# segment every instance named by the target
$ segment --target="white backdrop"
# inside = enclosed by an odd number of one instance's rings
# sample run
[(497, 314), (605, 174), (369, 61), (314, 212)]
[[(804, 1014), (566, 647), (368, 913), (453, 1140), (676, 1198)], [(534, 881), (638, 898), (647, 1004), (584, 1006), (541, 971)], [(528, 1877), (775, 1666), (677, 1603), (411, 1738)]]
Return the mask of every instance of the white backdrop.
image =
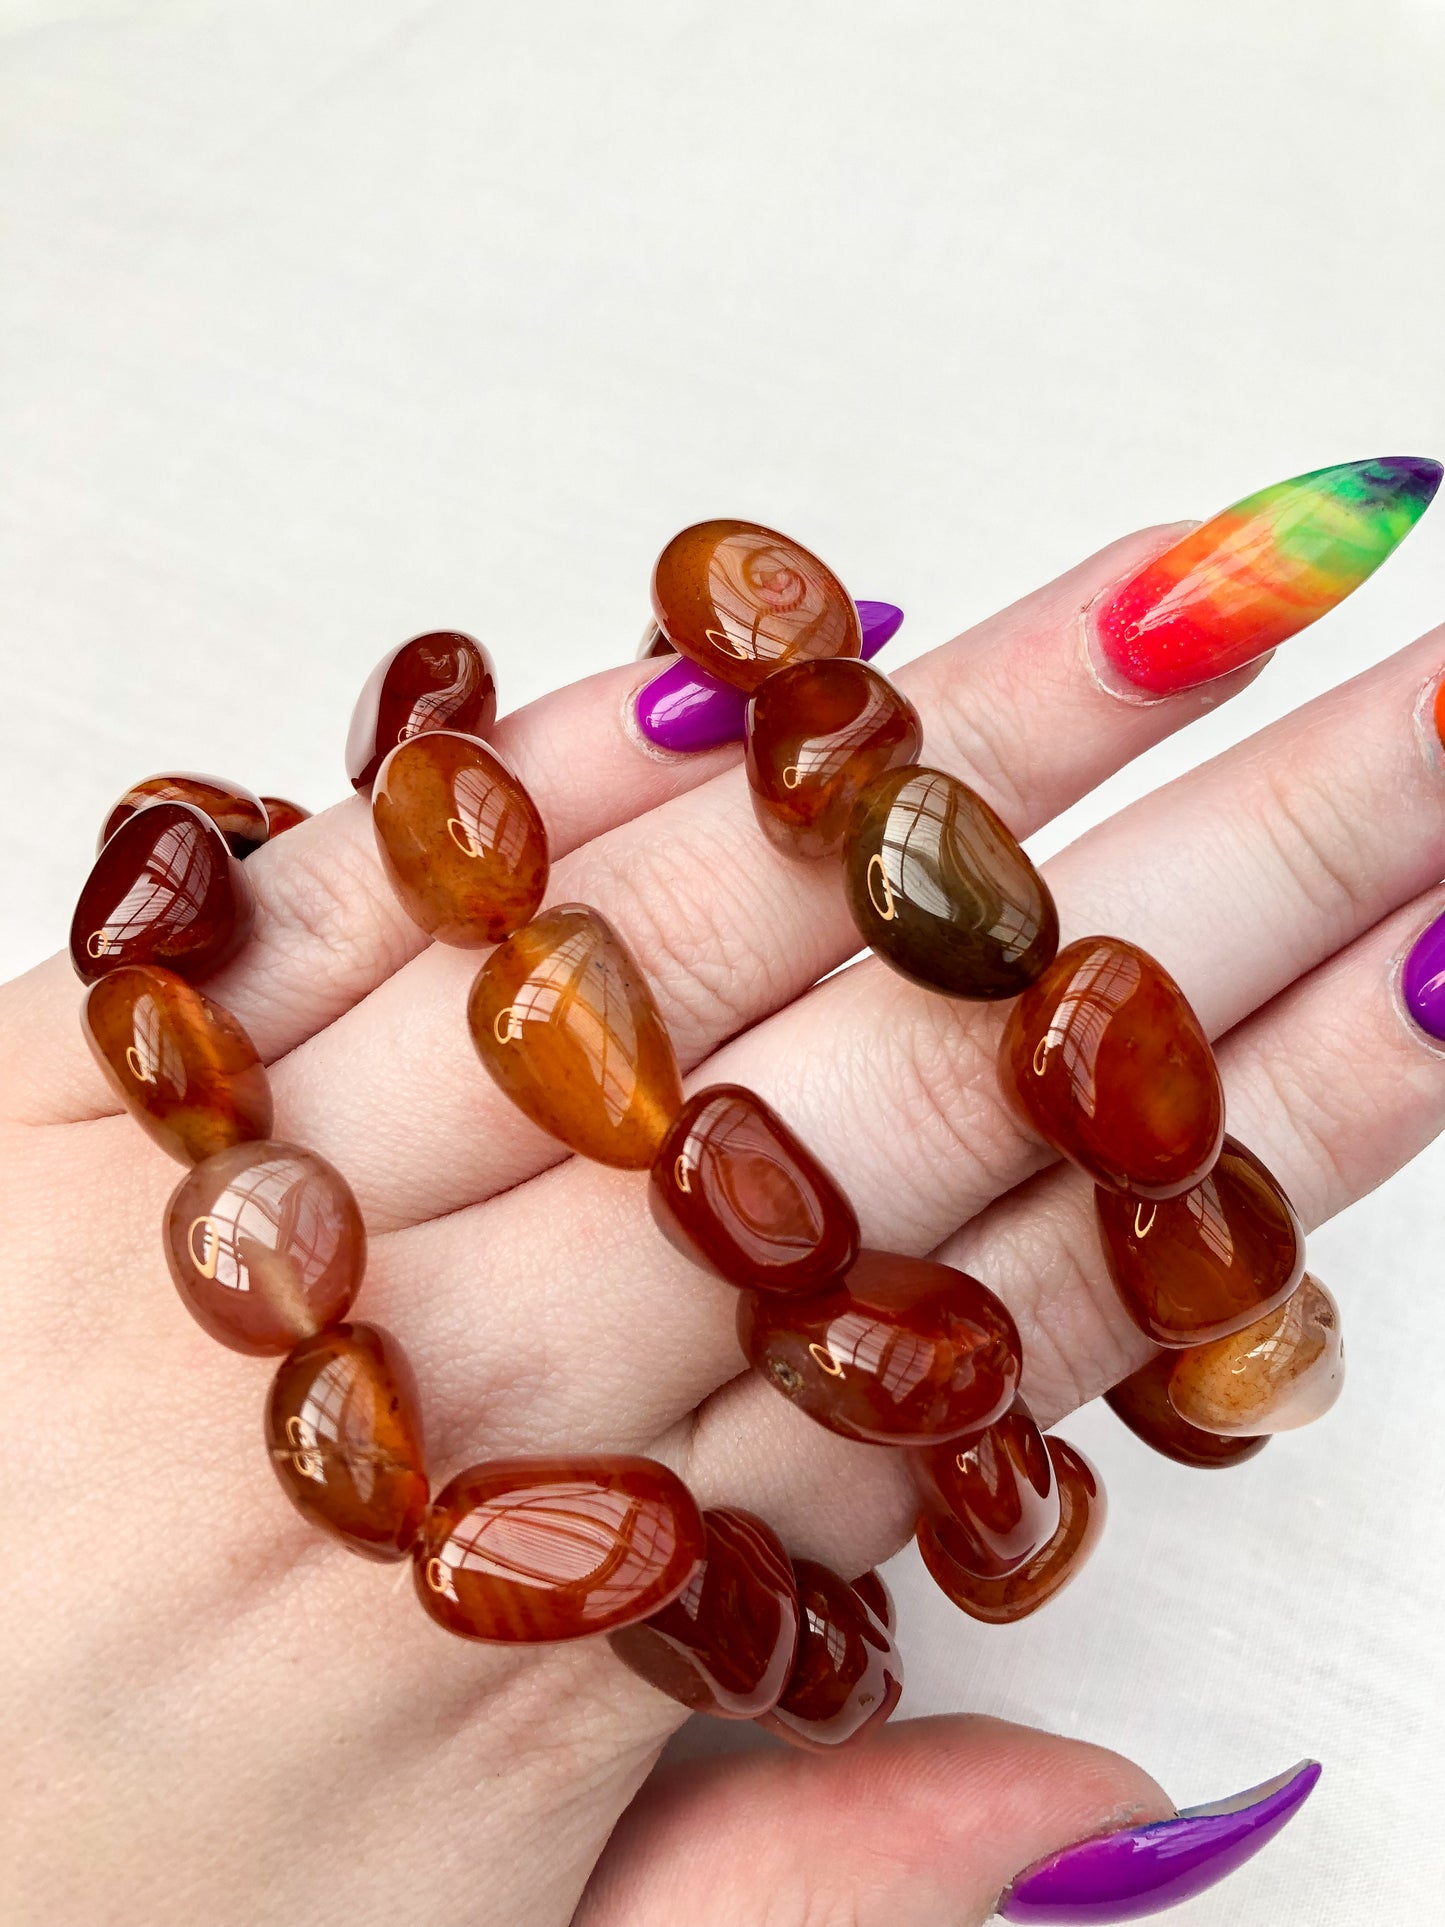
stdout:
[[(60, 944), (102, 809), (132, 776), (171, 765), (218, 769), (318, 806), (341, 793), (344, 726), (357, 687), (381, 651), (425, 626), (464, 626), (495, 649), (509, 705), (632, 651), (659, 541), (697, 516), (740, 512), (798, 532), (858, 590), (906, 605), (898, 654), (926, 648), (1131, 526), (1213, 511), (1253, 487), (1342, 457), (1444, 450), (1445, 0), (848, 4), (431, 0), (1, 0), (0, 782), (0, 966), (16, 970)], [(977, 1706), (1120, 1745), (1188, 1802), (1223, 1795), (1316, 1751), (1328, 1772), (1312, 1808), (1248, 1874), (1174, 1916), (1185, 1927), (1252, 1921), (1338, 1927), (1437, 1919), (1445, 1877), (1441, 1601), (1440, 1234), (1445, 1163), (1440, 1148), (1314, 1241), (1315, 1264), (1344, 1302), (1352, 1379), (1333, 1418), (1228, 1478), (1187, 1474), (1144, 1452), (1100, 1409), (1065, 1427), (1101, 1461), (1114, 1503), (1093, 1569), (1055, 1608), (1017, 1630), (974, 1627), (898, 1561), (912, 1710)], [(1405, 641), (1440, 616), (1445, 514), (1438, 508), (1375, 583), (1280, 656), (1255, 688), (1088, 800), (1076, 826)]]

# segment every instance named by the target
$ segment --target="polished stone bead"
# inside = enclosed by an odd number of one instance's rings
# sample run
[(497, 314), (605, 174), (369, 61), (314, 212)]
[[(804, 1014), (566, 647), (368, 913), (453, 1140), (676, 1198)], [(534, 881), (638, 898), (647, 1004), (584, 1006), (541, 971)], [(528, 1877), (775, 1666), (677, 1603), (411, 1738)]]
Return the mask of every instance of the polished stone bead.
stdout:
[(660, 627), (676, 650), (732, 685), (751, 691), (775, 670), (805, 659), (859, 656), (862, 640), (858, 611), (840, 581), (822, 561), (788, 537), (754, 523), (716, 519), (684, 529), (667, 544), (656, 562), (652, 584), (652, 605)]
[(574, 1151), (609, 1165), (640, 1169), (651, 1165), (682, 1105), (681, 1085), (672, 1043), (643, 974), (617, 932), (595, 909), (572, 903), (547, 910), (492, 953), (477, 975), (469, 1001), (469, 1024), (478, 1053), (495, 1082), (534, 1123)]
[(1238, 1141), (1226, 1135), (1215, 1168), (1201, 1182), (1175, 1197), (1160, 1201), (1140, 1200), (1101, 1188), (1095, 1191), (1095, 1210), (1106, 1262), (1123, 1303), (1141, 1330), (1166, 1348), (1193, 1345), (1238, 1331), (1288, 1298), (1304, 1273), (1304, 1232), (1286, 1195), (1261, 1161)]
[(396, 1339), (376, 1326), (360, 1323), (338, 1325), (300, 1344), (282, 1361), (271, 1387), (264, 1421), (269, 1453), (281, 1485), (302, 1514), (361, 1555), (381, 1561), (399, 1561), (413, 1548), (426, 1516), (428, 1492), (419, 1397), (409, 1361)]
[(1058, 1487), (1060, 1514), (1058, 1527), (1044, 1548), (1006, 1577), (984, 1578), (970, 1572), (950, 1556), (935, 1526), (926, 1515), (919, 1523), (918, 1544), (925, 1566), (946, 1595), (968, 1615), (991, 1624), (1009, 1624), (1029, 1616), (1058, 1594), (1081, 1571), (1102, 1532), (1107, 1513), (1103, 1484), (1085, 1456), (1065, 1441), (1051, 1436), (1046, 1440)]
[(892, 1595), (886, 1583), (875, 1569), (870, 1568), (850, 1582), (854, 1590), (877, 1619), (892, 1633), (897, 1630), (897, 1611)]
[(87, 984), (116, 969), (133, 964), (160, 965), (196, 982), (217, 971), (238, 952), (250, 932), (255, 911), (249, 885), (216, 825), (191, 805), (157, 802), (128, 817), (103, 846), (83, 887), (71, 925), (70, 952), (77, 973)]
[(310, 819), (312, 812), (290, 800), (273, 796), (262, 796), (261, 801), (267, 813), (270, 840), (297, 826), (302, 822)]
[(859, 1232), (852, 1206), (830, 1175), (763, 1100), (742, 1086), (709, 1086), (686, 1101), (652, 1166), (649, 1192), (653, 1218), (669, 1241), (690, 1260), (739, 1287), (784, 1292), (816, 1290), (848, 1269), (857, 1257)]
[(114, 970), (89, 987), (81, 1018), (86, 1039), (111, 1085), (136, 1121), (163, 1150), (183, 1163), (194, 1164), (230, 1146), (270, 1135), (273, 1117), (269, 1082), (250, 1037), (232, 1016), (170, 970), (138, 965)]
[(171, 1274), (187, 1307), (210, 1334), (233, 1349), (255, 1355), (280, 1354), (344, 1318), (361, 1283), (367, 1242), (359, 1209), (341, 1174), (314, 1152), (286, 1143), (263, 1139), (221, 1151), (192, 1169), (172, 1195), (165, 1218), (164, 1243)]
[(397, 744), (428, 730), (449, 729), (475, 736), (485, 735), (496, 719), (498, 700), (495, 670), (490, 654), (481, 643), (461, 632), (427, 632), (398, 646), (378, 664), (358, 698), (351, 720), (346, 750), (347, 773), (355, 789), (364, 790), (373, 782), (385, 757)]
[(746, 1511), (724, 1508), (703, 1512), (707, 1554), (678, 1597), (648, 1619), (609, 1634), (614, 1652), (637, 1674), (690, 1710), (730, 1719), (753, 1719), (777, 1703), (792, 1669), (798, 1640), (799, 1601), (791, 1563), (778, 1538), (765, 1523)]
[(909, 1455), (915, 1481), (934, 1534), (950, 1558), (964, 1570), (980, 1578), (997, 1579), (1013, 1573), (1048, 1547), (1060, 1524), (1060, 1492), (1047, 1442), (1021, 1396), (1000, 1419), (979, 1434)]
[(1208, 1040), (1178, 986), (1149, 954), (1117, 937), (1091, 937), (1070, 944), (1009, 1014), (999, 1056), (1000, 1089), (1026, 1125), (1056, 1151), (1080, 1166), (1102, 1186), (1147, 1199), (1171, 1198), (1199, 1183), (1215, 1162), (1223, 1139), (1223, 1091)]
[(1180, 1416), (1170, 1401), (1169, 1383), (1180, 1353), (1163, 1351), (1105, 1394), (1108, 1405), (1135, 1435), (1162, 1455), (1195, 1469), (1226, 1469), (1254, 1457), (1268, 1444), (1268, 1436), (1224, 1437), (1194, 1426)]
[(1270, 1434), (1307, 1425), (1331, 1409), (1343, 1386), (1344, 1356), (1338, 1308), (1326, 1287), (1308, 1273), (1285, 1303), (1231, 1336), (1177, 1354), (1167, 1387), (1170, 1403), (1185, 1422), (1211, 1433), (1234, 1437)]
[(923, 746), (922, 724), (914, 707), (885, 677), (862, 661), (836, 658), (799, 662), (770, 676), (752, 696), (748, 712), (746, 766), (755, 813), (764, 835), (785, 854), (811, 859), (841, 852), (857, 800), (864, 788), (890, 771), (915, 762)]
[(131, 786), (118, 800), (105, 819), (96, 848), (101, 849), (122, 823), (141, 809), (160, 801), (188, 803), (206, 815), (219, 828), (233, 854), (241, 860), (267, 840), (272, 831), (265, 803), (245, 786), (212, 776), (183, 772), (154, 775)]
[(549, 868), (547, 837), (542, 818), (527, 790), (500, 756), (474, 737), (437, 729), (407, 739), (388, 755), (376, 776), (372, 796), (374, 828), (384, 870), (407, 914), (434, 939), (460, 947), (481, 948), (503, 941), (536, 914), (545, 891)]
[(825, 1751), (857, 1739), (889, 1718), (902, 1694), (903, 1674), (901, 1658), (887, 1625), (871, 1610), (858, 1590), (827, 1567), (805, 1558), (793, 1561), (802, 1613), (796, 1659), (781, 1699), (759, 1722), (783, 1739), (806, 1750)]
[(654, 1614), (684, 1591), (706, 1551), (704, 1524), (692, 1496), (673, 1472), (658, 1463), (634, 1456), (578, 1456), (503, 1459), (475, 1466), (454, 1477), (435, 1499), (416, 1556), (416, 1587), (425, 1609), (438, 1623), (461, 1636), (492, 1642), (547, 1642), (611, 1631)]
[(763, 1378), (819, 1423), (843, 1436), (881, 1444), (908, 1444), (952, 1438), (981, 1429), (1003, 1415), (1016, 1395), (1021, 1368), (1020, 1338), (1005, 1305), (979, 1281), (947, 1265), (865, 1249), (840, 1283), (817, 1294), (785, 1296), (746, 1291), (738, 1302), (738, 1334), (746, 1357)]

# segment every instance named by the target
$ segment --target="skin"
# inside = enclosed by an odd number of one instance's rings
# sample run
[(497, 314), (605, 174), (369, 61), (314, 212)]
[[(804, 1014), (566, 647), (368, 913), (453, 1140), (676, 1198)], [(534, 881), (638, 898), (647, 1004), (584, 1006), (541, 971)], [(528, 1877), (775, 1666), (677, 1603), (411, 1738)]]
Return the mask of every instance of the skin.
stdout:
[[(156, 1229), (178, 1171), (115, 1106), (79, 1035), (77, 981), (58, 957), (0, 991), (0, 1289), (7, 1346), (9, 1474), (0, 1493), (0, 1854), (12, 1927), (251, 1927), (261, 1921), (442, 1927), (724, 1927), (970, 1927), (1019, 1868), (1079, 1836), (1173, 1810), (1144, 1772), (1111, 1753), (987, 1720), (955, 1717), (899, 1724), (856, 1754), (724, 1753), (638, 1792), (681, 1712), (618, 1666), (604, 1643), (508, 1650), (452, 1641), (418, 1612), (409, 1581), (351, 1558), (307, 1529), (261, 1464), (266, 1366), (215, 1347), (175, 1303)], [(696, 1272), (646, 1226), (645, 1177), (570, 1161), (511, 1110), (477, 1065), (462, 1022), (475, 956), (427, 946), (385, 887), (364, 802), (352, 797), (250, 858), (258, 934), (206, 991), (237, 1014), (271, 1064), (279, 1135), (310, 1143), (350, 1178), (373, 1239), (360, 1315), (394, 1330), (414, 1359), (438, 1474), (491, 1454), (554, 1448), (646, 1450), (680, 1469), (703, 1501), (758, 1509), (794, 1549), (853, 1573), (895, 1551), (910, 1530), (910, 1492), (896, 1459), (817, 1429), (740, 1368), (729, 1288)], [(1149, 1352), (1113, 1296), (1089, 1224), (1089, 1187), (1023, 1135), (1000, 1103), (992, 1060), (1003, 1012), (932, 998), (870, 959), (818, 985), (854, 948), (835, 870), (790, 865), (756, 831), (735, 748), (681, 760), (643, 753), (621, 718), (648, 665), (628, 665), (542, 699), (495, 730), (548, 820), (557, 862), (549, 900), (590, 900), (624, 931), (653, 982), (691, 1080), (753, 1084), (850, 1188), (869, 1244), (937, 1255), (983, 1275), (1009, 1303), (1025, 1341), (1027, 1398), (1046, 1425), (1116, 1382)], [(1391, 958), (1440, 906), (1445, 837), (1442, 783), (1410, 725), (1418, 690), (1445, 662), (1440, 631), (1094, 830), (1048, 866), (1066, 937), (1112, 929), (1161, 955), (1218, 1040), (1233, 1129), (1274, 1168), (1312, 1227), (1385, 1179), (1445, 1125), (1445, 1063), (1408, 1030), (1390, 998)], [(1078, 613), (1178, 533), (1132, 536), (897, 676), (922, 713), (931, 761), (971, 783), (1024, 834), (1248, 679), (1142, 706), (1106, 695), (1088, 671)]]

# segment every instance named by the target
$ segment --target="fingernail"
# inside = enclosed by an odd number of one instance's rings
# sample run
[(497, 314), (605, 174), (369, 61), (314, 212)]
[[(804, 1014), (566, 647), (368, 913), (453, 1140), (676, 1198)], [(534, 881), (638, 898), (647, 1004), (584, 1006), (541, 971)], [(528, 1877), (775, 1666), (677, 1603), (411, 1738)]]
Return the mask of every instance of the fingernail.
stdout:
[(1445, 1044), (1445, 913), (1442, 913), (1418, 936), (1407, 954), (1401, 971), (1400, 986), (1401, 998), (1411, 1020), (1432, 1040)]
[(1308, 1798), (1320, 1776), (1320, 1764), (1308, 1760), (1279, 1777), (1220, 1803), (1181, 1810), (1174, 1818), (1089, 1839), (1041, 1860), (1018, 1877), (999, 1902), (998, 1913), (1007, 1921), (1023, 1923), (1110, 1923), (1147, 1917), (1196, 1896), (1224, 1880), (1278, 1834)]
[(1273, 485), (1231, 506), (1166, 550), (1093, 611), (1093, 637), (1104, 666), (1132, 689), (1156, 696), (1169, 695), (1242, 668), (1325, 614), (1366, 580), (1418, 521), (1440, 485), (1441, 463), (1427, 458), (1394, 457), (1340, 464)]
[[(724, 683), (682, 656), (640, 689), (636, 698), (636, 718), (642, 734), (658, 747), (677, 752), (692, 752), (744, 739), (748, 695)], [(857, 605), (862, 631), (862, 657), (869, 660), (896, 634), (903, 621), (903, 610), (884, 602), (858, 601)]]

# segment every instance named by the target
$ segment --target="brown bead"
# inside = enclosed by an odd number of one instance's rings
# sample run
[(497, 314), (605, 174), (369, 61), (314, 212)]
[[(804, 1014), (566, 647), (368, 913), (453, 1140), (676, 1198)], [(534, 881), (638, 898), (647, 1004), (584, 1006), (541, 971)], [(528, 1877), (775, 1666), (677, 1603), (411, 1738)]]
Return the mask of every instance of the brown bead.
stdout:
[(476, 949), (501, 942), (536, 914), (545, 891), (550, 866), (544, 822), (530, 796), (504, 760), (481, 741), (451, 731), (435, 730), (407, 739), (388, 755), (377, 774), (372, 794), (373, 822), (384, 871), (408, 915), (428, 934), (447, 944)]
[(977, 1280), (947, 1265), (865, 1249), (842, 1281), (828, 1290), (805, 1296), (747, 1292), (739, 1299), (738, 1333), (746, 1357), (763, 1378), (819, 1423), (843, 1436), (881, 1444), (906, 1444), (947, 1439), (981, 1429), (1001, 1417), (1015, 1398), (1021, 1369), (1020, 1338), (1007, 1308)]
[(834, 658), (797, 663), (770, 676), (753, 695), (748, 712), (746, 765), (755, 813), (763, 833), (783, 854), (808, 858), (832, 856), (842, 849), (859, 793), (890, 770), (915, 763), (924, 742), (921, 722), (912, 704), (884, 676), (860, 660)]
[(438, 1623), (461, 1636), (492, 1642), (545, 1642), (610, 1631), (654, 1614), (684, 1590), (707, 1549), (702, 1518), (685, 1485), (665, 1466), (640, 1457), (580, 1456), (505, 1459), (472, 1467), (455, 1477), (435, 1499), (416, 1556), (416, 1587), (425, 1609)]
[(1047, 1442), (1022, 1398), (1016, 1398), (1009, 1411), (981, 1434), (911, 1455), (913, 1473), (934, 1534), (950, 1558), (967, 1572), (981, 1578), (998, 1579), (1015, 1572), (1047, 1547), (1060, 1525), (1060, 1492)]
[(897, 1614), (894, 1600), (886, 1583), (875, 1569), (871, 1568), (850, 1582), (854, 1590), (873, 1614), (891, 1634), (897, 1629)]
[(270, 840), (297, 826), (302, 822), (310, 819), (312, 812), (289, 800), (272, 796), (262, 796), (261, 801), (267, 813)]
[(164, 1243), (172, 1276), (187, 1307), (211, 1335), (235, 1350), (254, 1355), (280, 1354), (344, 1318), (361, 1283), (365, 1262), (366, 1236), (357, 1204), (340, 1174), (314, 1151), (264, 1139), (223, 1150), (191, 1170), (174, 1193), (166, 1211)]
[(473, 1040), (485, 1066), (502, 1090), (534, 1123), (574, 1151), (608, 1165), (642, 1169), (651, 1165), (682, 1105), (681, 1085), (672, 1043), (643, 974), (613, 926), (589, 906), (569, 904), (545, 911), (490, 955), (473, 983), (468, 1014)]
[(1176, 1354), (1168, 1385), (1169, 1402), (1184, 1421), (1203, 1430), (1233, 1438), (1272, 1434), (1309, 1424), (1329, 1410), (1343, 1387), (1344, 1359), (1338, 1307), (1327, 1289), (1309, 1273), (1287, 1301), (1244, 1329), (1210, 1343)]
[(1098, 1187), (1094, 1206), (1106, 1261), (1123, 1303), (1141, 1330), (1163, 1347), (1189, 1346), (1237, 1332), (1288, 1298), (1304, 1273), (1304, 1232), (1287, 1197), (1264, 1165), (1243, 1145), (1227, 1135), (1212, 1172), (1181, 1195), (1160, 1201), (1141, 1201)]
[(686, 1101), (652, 1166), (649, 1193), (654, 1220), (672, 1244), (695, 1263), (739, 1287), (784, 1292), (815, 1290), (846, 1271), (857, 1257), (859, 1230), (851, 1205), (830, 1175), (763, 1100), (742, 1086), (722, 1085), (707, 1087)]
[(1257, 1455), (1269, 1441), (1267, 1436), (1224, 1437), (1193, 1426), (1178, 1414), (1169, 1399), (1169, 1382), (1179, 1354), (1167, 1351), (1160, 1353), (1106, 1394), (1106, 1402), (1133, 1433), (1153, 1449), (1176, 1462), (1198, 1469), (1222, 1469), (1238, 1465)]
[(774, 671), (804, 659), (859, 656), (862, 639), (857, 609), (838, 578), (816, 556), (783, 534), (749, 522), (716, 519), (684, 529), (667, 544), (655, 564), (652, 585), (653, 610), (672, 646), (729, 684), (751, 691)]
[(115, 970), (92, 985), (84, 1002), (82, 1022), (87, 1041), (111, 1084), (133, 1117), (161, 1148), (183, 1163), (194, 1164), (232, 1145), (268, 1136), (274, 1121), (269, 1083), (254, 1046), (239, 1022), (170, 970), (138, 965)]
[(191, 804), (209, 818), (221, 832), (233, 854), (242, 860), (268, 839), (271, 832), (267, 810), (262, 800), (246, 787), (221, 778), (193, 773), (179, 772), (152, 776), (131, 786), (114, 805), (105, 820), (96, 848), (101, 850), (120, 825), (139, 810), (162, 800)]
[(215, 972), (236, 954), (250, 932), (255, 909), (248, 883), (215, 824), (193, 806), (159, 802), (130, 815), (107, 841), (82, 888), (70, 931), (70, 951), (77, 974), (88, 984), (121, 967), (136, 964), (160, 965), (196, 982)]
[(1082, 1569), (1103, 1530), (1107, 1510), (1103, 1484), (1085, 1456), (1061, 1438), (1049, 1437), (1047, 1443), (1059, 1491), (1060, 1521), (1048, 1544), (1012, 1574), (997, 1578), (982, 1578), (968, 1571), (948, 1554), (937, 1530), (926, 1515), (918, 1525), (918, 1544), (925, 1566), (945, 1594), (965, 1613), (991, 1624), (1008, 1624), (1025, 1618), (1056, 1596)]
[(730, 1719), (752, 1719), (775, 1705), (787, 1682), (796, 1654), (800, 1613), (793, 1568), (778, 1538), (765, 1523), (748, 1512), (727, 1508), (703, 1512), (707, 1554), (676, 1599), (646, 1620), (609, 1634), (614, 1653), (633, 1671), (690, 1710)]
[(280, 1364), (269, 1394), (264, 1425), (270, 1455), (283, 1489), (305, 1517), (363, 1556), (382, 1561), (398, 1561), (412, 1549), (425, 1520), (428, 1496), (419, 1398), (410, 1363), (396, 1339), (378, 1327), (360, 1323), (337, 1326), (297, 1346)]
[(797, 1653), (786, 1688), (778, 1704), (758, 1721), (783, 1739), (806, 1750), (823, 1751), (853, 1741), (889, 1718), (902, 1694), (902, 1662), (887, 1626), (871, 1611), (857, 1589), (827, 1567), (808, 1559), (793, 1561), (802, 1613)]
[(485, 735), (496, 719), (498, 700), (494, 665), (486, 647), (465, 633), (449, 631), (422, 634), (398, 646), (378, 664), (358, 698), (351, 720), (346, 751), (347, 774), (356, 790), (364, 790), (374, 781), (384, 759), (397, 744), (428, 730), (449, 729), (475, 736)]
[(1222, 1143), (1224, 1116), (1222, 1087), (1209, 1043), (1179, 987), (1150, 955), (1117, 937), (1094, 937), (1072, 942), (1010, 1012), (999, 1052), (1001, 1091), (1028, 1127), (1060, 1154), (1076, 1163), (1101, 1185), (1147, 1199), (1170, 1199), (1199, 1182), (1215, 1163)]

